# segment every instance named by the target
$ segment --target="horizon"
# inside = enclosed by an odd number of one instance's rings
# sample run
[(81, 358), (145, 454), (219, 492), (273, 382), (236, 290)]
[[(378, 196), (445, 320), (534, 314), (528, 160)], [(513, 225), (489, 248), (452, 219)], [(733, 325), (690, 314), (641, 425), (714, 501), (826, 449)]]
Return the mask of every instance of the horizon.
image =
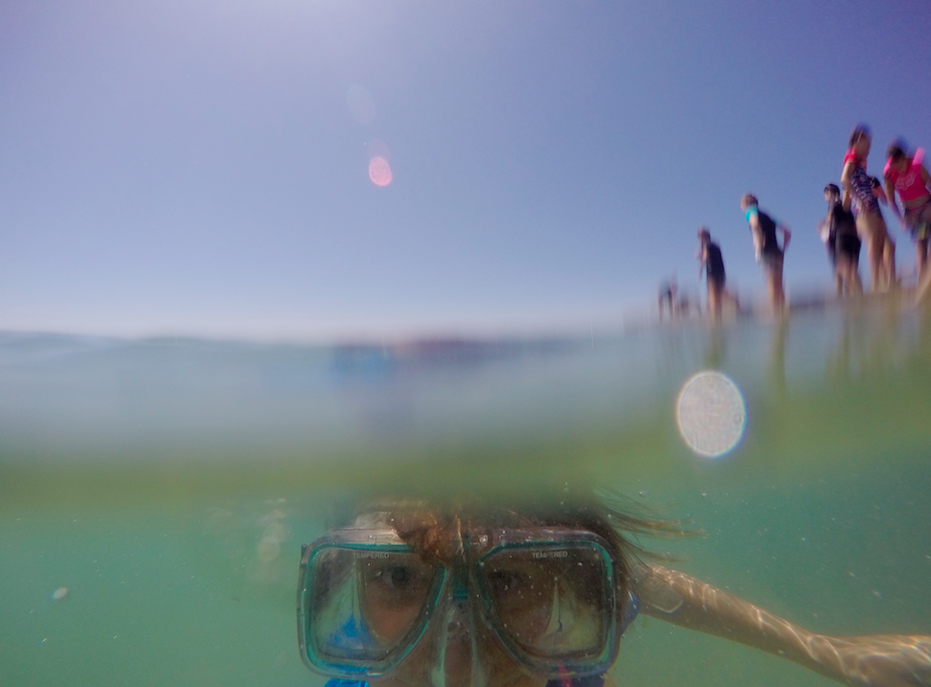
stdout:
[[(881, 171), (886, 142), (901, 135), (913, 146), (931, 147), (931, 91), (917, 87), (931, 65), (931, 49), (922, 32), (931, 22), (931, 5), (912, 0), (888, 10), (864, 1), (830, 0), (815, 12), (800, 0), (753, 8), (735, 0), (713, 0), (702, 5), (533, 6), (516, 3), (445, 7), (413, 2), (387, 5), (273, 2), (217, 5), (208, 0), (115, 6), (101, 2), (40, 7), (16, 0), (0, 6), (0, 294), (0, 329), (108, 336), (179, 336), (307, 340), (611, 330), (655, 314), (657, 286), (675, 273), (680, 290), (705, 301), (695, 254), (697, 226), (707, 225), (724, 253), (729, 286), (751, 303), (765, 292), (738, 201), (749, 190), (794, 236), (784, 264), (787, 293), (831, 293), (831, 269), (815, 228), (825, 212), (822, 188), (839, 177), (849, 131), (862, 120), (875, 132), (869, 171)], [(912, 242), (885, 210), (901, 274), (915, 269)]]

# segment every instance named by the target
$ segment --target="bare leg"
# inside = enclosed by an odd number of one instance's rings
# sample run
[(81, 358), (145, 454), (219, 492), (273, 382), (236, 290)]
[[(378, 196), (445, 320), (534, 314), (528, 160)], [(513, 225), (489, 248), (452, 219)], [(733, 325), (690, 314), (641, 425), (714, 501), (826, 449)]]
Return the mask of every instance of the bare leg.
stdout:
[(847, 266), (847, 276), (846, 280), (847, 286), (847, 293), (857, 296), (862, 296), (863, 290), (861, 279), (858, 270), (858, 266), (856, 262), (849, 260)]
[[(929, 251), (931, 251), (931, 237), (916, 240), (916, 258), (917, 276), (920, 284), (928, 265), (929, 257)], [(931, 202), (916, 214), (918, 215), (912, 219), (918, 232), (923, 234), (922, 229), (927, 230), (927, 226), (921, 226), (931, 224)]]
[(884, 240), (883, 257), (883, 268), (885, 279), (885, 286), (887, 290), (894, 289), (897, 285), (897, 277), (895, 269), (895, 244), (887, 233)]
[(782, 271), (782, 265), (780, 261), (778, 264), (768, 265), (766, 271), (766, 275), (770, 304), (774, 315), (778, 315), (782, 313), (785, 307), (785, 297), (783, 288)]
[(709, 280), (707, 285), (708, 289), (708, 306), (710, 318), (713, 322), (719, 322), (721, 318), (723, 294), (723, 285), (713, 280)]
[(916, 263), (918, 280), (920, 281), (924, 273), (927, 266), (930, 239), (920, 239), (916, 241)]
[(886, 236), (885, 227), (881, 217), (871, 213), (861, 212), (858, 216), (856, 222), (857, 230), (867, 250), (867, 258), (870, 274), (872, 292), (879, 292), (886, 284), (886, 260), (885, 256), (886, 242)]
[(921, 304), (927, 300), (931, 294), (931, 270), (926, 270), (924, 275), (919, 280), (916, 292), (916, 303)]
[(844, 287), (844, 292), (846, 296), (857, 295), (862, 295), (862, 284), (858, 273), (856, 264), (848, 257), (839, 255), (837, 263), (837, 272), (843, 283)]

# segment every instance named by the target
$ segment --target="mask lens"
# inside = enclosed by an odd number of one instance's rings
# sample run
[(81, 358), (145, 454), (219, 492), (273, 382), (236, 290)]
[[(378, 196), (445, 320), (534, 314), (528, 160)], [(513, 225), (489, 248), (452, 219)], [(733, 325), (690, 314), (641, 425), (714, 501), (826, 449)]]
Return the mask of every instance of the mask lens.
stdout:
[(371, 676), (387, 669), (405, 656), (422, 633), (442, 581), (442, 568), (427, 564), (412, 552), (374, 548), (343, 547), (336, 545), (320, 549), (309, 559), (306, 592), (306, 632), (310, 660), (323, 669), (350, 670), (354, 668)]
[(584, 543), (549, 544), (500, 548), (485, 556), (479, 564), (479, 574), (494, 625), (504, 643), (532, 662), (558, 666), (573, 665), (580, 669), (604, 661), (611, 648), (615, 614), (613, 584), (609, 559), (603, 548), (596, 544)]

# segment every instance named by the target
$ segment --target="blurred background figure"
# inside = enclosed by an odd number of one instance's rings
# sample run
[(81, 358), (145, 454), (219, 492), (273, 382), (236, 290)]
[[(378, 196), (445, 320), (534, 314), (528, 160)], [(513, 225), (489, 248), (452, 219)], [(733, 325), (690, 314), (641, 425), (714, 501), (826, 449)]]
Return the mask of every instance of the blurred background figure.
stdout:
[(678, 317), (685, 319), (691, 317), (693, 308), (697, 316), (701, 316), (701, 309), (698, 297), (694, 299), (687, 293), (683, 292), (680, 293), (677, 305), (678, 309)]
[(828, 207), (827, 216), (823, 223), (824, 229), (827, 236), (828, 251), (831, 256), (834, 269), (837, 296), (862, 295), (862, 284), (858, 271), (859, 256), (861, 249), (861, 242), (857, 234), (855, 219), (850, 210), (845, 210), (841, 199), (839, 186), (829, 183), (824, 189), (824, 197)]
[(708, 312), (712, 321), (720, 321), (722, 313), (722, 308), (725, 297), (726, 272), (720, 247), (712, 241), (709, 230), (703, 226), (698, 232), (699, 247), (697, 257), (700, 261), (699, 280), (704, 272), (707, 284)]
[[(785, 296), (783, 286), (783, 268), (784, 254), (791, 240), (791, 231), (781, 224), (777, 224), (770, 216), (759, 210), (757, 197), (747, 193), (742, 199), (741, 206), (751, 230), (756, 260), (762, 266), (767, 287), (770, 306), (774, 314), (781, 314), (785, 307)], [(778, 241), (777, 233), (782, 233), (782, 246)]]
[(871, 146), (871, 136), (869, 128), (864, 125), (858, 125), (850, 135), (848, 152), (845, 156), (841, 180), (843, 191), (843, 205), (845, 209), (851, 209), (855, 215), (858, 234), (867, 247), (867, 257), (871, 280), (871, 288), (873, 292), (890, 290), (894, 284), (895, 274), (894, 243), (889, 236), (879, 205), (879, 200), (873, 180), (866, 172), (867, 157)]
[[(890, 145), (887, 151), (887, 161), (884, 169), (885, 193), (889, 207), (898, 219), (903, 229), (909, 232), (915, 244), (917, 276), (920, 284), (927, 267), (931, 237), (931, 178), (923, 163), (924, 152), (920, 147), (912, 156), (906, 153), (907, 146), (903, 141), (897, 140)], [(903, 205), (900, 211), (899, 202)]]
[(837, 272), (836, 263), (836, 255), (835, 236), (832, 230), (829, 220), (826, 218), (819, 221), (816, 230), (820, 239), (825, 246), (834, 281), (835, 291), (838, 296), (841, 296), (841, 286)]
[(662, 322), (665, 309), (670, 320), (676, 319), (678, 315), (678, 291), (676, 278), (673, 276), (668, 280), (661, 283), (658, 294), (658, 300), (659, 318)]

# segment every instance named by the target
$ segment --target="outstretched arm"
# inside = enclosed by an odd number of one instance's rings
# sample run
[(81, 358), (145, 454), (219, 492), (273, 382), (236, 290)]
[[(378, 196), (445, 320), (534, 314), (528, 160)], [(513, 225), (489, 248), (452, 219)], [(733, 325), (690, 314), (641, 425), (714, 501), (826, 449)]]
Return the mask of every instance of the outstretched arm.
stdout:
[(786, 658), (844, 684), (865, 687), (911, 687), (931, 685), (931, 637), (920, 636), (884, 635), (839, 638), (813, 633), (774, 615), (746, 601), (682, 573), (659, 566), (645, 566), (646, 572), (638, 576), (636, 591), (642, 605), (641, 612), (686, 628), (719, 636)]
[(884, 180), (885, 191), (886, 195), (889, 200), (888, 205), (899, 222), (903, 224), (903, 216), (896, 201), (895, 190), (894, 184), (890, 179), (886, 178)]

